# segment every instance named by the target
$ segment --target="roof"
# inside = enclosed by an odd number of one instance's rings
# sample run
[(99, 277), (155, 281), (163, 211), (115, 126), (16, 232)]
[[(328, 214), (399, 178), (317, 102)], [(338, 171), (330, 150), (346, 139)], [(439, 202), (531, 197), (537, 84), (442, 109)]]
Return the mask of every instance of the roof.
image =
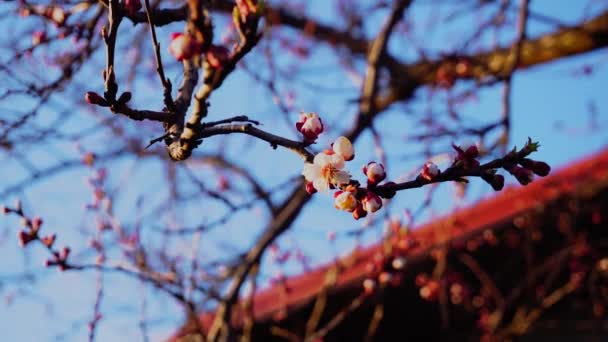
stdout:
[[(526, 186), (508, 187), (496, 195), (442, 218), (433, 221), (413, 230), (411, 238), (419, 244), (408, 251), (406, 256), (410, 262), (418, 256), (426, 254), (432, 246), (444, 243), (449, 240), (455, 243), (469, 235), (510, 221), (519, 214), (567, 194), (578, 191), (581, 185), (608, 181), (608, 148), (597, 154), (572, 164), (544, 178), (540, 178)], [(255, 317), (264, 318), (286, 307), (292, 309), (313, 299), (323, 285), (328, 271), (336, 266), (332, 263), (325, 265), (306, 273), (286, 279), (285, 286), (289, 289), (288, 294), (277, 296), (283, 290), (275, 286), (259, 292), (254, 299)], [(340, 273), (336, 285), (338, 287), (361, 282), (368, 274), (367, 265), (376, 253), (382, 253), (383, 245), (377, 244), (367, 248), (356, 250), (342, 261), (349, 266)], [(277, 297), (283, 297), (279, 302)]]
[[(428, 257), (430, 251), (441, 245), (461, 246), (469, 237), (482, 233), (486, 230), (512, 224), (515, 219), (523, 213), (536, 210), (564, 196), (577, 195), (590, 189), (608, 188), (608, 148), (596, 154), (567, 166), (544, 178), (540, 178), (526, 186), (509, 187), (489, 198), (481, 200), (475, 204), (417, 228), (401, 238), (406, 242), (404, 248), (389, 248), (382, 242), (367, 248), (356, 249), (348, 256), (297, 276), (288, 278), (282, 283), (260, 291), (253, 298), (253, 310), (256, 321), (266, 321), (274, 319), (279, 313), (283, 317), (310, 305), (322, 290), (328, 289), (328, 280), (331, 279), (331, 294), (355, 288), (361, 289), (361, 282), (370, 275), (370, 261), (387, 254), (404, 256), (410, 266)], [(213, 315), (205, 314), (201, 316), (204, 326), (210, 323)]]

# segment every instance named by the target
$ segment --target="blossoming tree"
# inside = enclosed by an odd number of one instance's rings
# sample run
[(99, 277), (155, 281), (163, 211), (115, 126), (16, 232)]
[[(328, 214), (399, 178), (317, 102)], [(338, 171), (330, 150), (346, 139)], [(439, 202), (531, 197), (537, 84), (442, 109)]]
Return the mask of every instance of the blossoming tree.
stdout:
[[(420, 208), (430, 207), (437, 184), (446, 183), (462, 189), (473, 182), (499, 192), (508, 181), (525, 185), (550, 173), (550, 166), (533, 155), (541, 145), (533, 139), (511, 142), (513, 75), (527, 68), (598, 50), (608, 45), (608, 15), (605, 11), (569, 26), (530, 9), (529, 1), (472, 1), (461, 4), (436, 2), (446, 28), (437, 28), (441, 34), (458, 32), (458, 42), (448, 39), (439, 48), (420, 43), (426, 36), (413, 28), (421, 23), (415, 15), (426, 5), (410, 0), (380, 1), (268, 1), (70, 0), (46, 1), (22, 0), (2, 5), (2, 26), (15, 34), (2, 37), (2, 84), (0, 100), (6, 109), (0, 118), (0, 150), (7, 174), (0, 189), (12, 243), (30, 251), (39, 263), (26, 269), (55, 268), (66, 272), (94, 278), (94, 303), (86, 331), (91, 341), (102, 332), (104, 294), (113, 291), (106, 275), (116, 273), (147, 289), (140, 295), (145, 304), (148, 291), (163, 293), (192, 320), (202, 311), (214, 311), (213, 324), (199, 328), (208, 341), (232, 340), (236, 333), (229, 324), (233, 309), (246, 290), (254, 294), (258, 279), (275, 280), (284, 276), (263, 277), (269, 264), (285, 265), (286, 272), (308, 268), (315, 251), (292, 242), (292, 253), (281, 247), (299, 220), (318, 225), (316, 208), (330, 208), (321, 217), (339, 217), (358, 229), (343, 236), (362, 236), (405, 212), (411, 218), (421, 213), (398, 199), (409, 190), (420, 188)], [(465, 120), (484, 88), (500, 93), (494, 114), (481, 120)], [(87, 202), (77, 178), (86, 179), (93, 199), (77, 210), (69, 202)], [(547, 21), (551, 29), (535, 37), (528, 34), (528, 24)], [(149, 325), (143, 312), (137, 325), (147, 340)], [(373, 291), (374, 275), (363, 284), (363, 291)], [(505, 34), (510, 38), (490, 39), (489, 31)], [(325, 229), (330, 243), (337, 238), (333, 229)], [(449, 24), (453, 17), (476, 25)], [(40, 196), (37, 186), (52, 192), (53, 196)], [(13, 218), (21, 218), (23, 228), (15, 229)], [(584, 73), (591, 73), (593, 66), (584, 64)], [(400, 269), (406, 261), (394, 259)], [(524, 134), (535, 136), (534, 127)], [(22, 200), (11, 205), (10, 198)]]

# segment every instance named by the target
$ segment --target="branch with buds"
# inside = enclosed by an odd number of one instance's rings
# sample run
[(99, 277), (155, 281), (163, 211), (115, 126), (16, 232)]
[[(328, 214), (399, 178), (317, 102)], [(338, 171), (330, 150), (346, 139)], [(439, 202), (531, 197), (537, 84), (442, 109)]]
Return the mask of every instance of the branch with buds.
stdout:
[(345, 162), (354, 159), (354, 150), (349, 140), (344, 137), (339, 137), (332, 145), (332, 149), (326, 150), (316, 155), (311, 163), (305, 163), (303, 173), (307, 181), (305, 190), (311, 195), (319, 191), (337, 190), (334, 194), (334, 206), (338, 209), (352, 213), (354, 219), (359, 219), (382, 208), (382, 198), (387, 199), (394, 197), (397, 191), (421, 187), (430, 184), (444, 182), (468, 182), (467, 177), (479, 177), (492, 186), (495, 191), (501, 190), (504, 186), (504, 176), (496, 173), (499, 169), (503, 169), (515, 177), (520, 184), (527, 185), (532, 181), (535, 175), (543, 177), (550, 173), (550, 166), (545, 162), (533, 160), (527, 157), (532, 153), (537, 151), (540, 145), (530, 139), (521, 150), (514, 149), (501, 158), (482, 164), (477, 159), (480, 153), (475, 145), (464, 149), (453, 144), (456, 154), (450, 167), (442, 171), (433, 162), (427, 162), (418, 176), (414, 179), (406, 182), (396, 183), (391, 181), (380, 184), (386, 179), (386, 173), (383, 165), (375, 162), (370, 162), (363, 167), (363, 173), (366, 177), (367, 186), (363, 187), (359, 181), (352, 179), (350, 174), (344, 170)]

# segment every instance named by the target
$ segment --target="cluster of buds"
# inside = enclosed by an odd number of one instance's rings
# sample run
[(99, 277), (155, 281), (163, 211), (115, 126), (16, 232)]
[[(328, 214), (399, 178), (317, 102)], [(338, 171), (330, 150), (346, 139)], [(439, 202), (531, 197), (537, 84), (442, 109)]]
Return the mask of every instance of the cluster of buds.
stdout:
[(350, 185), (346, 186), (345, 190), (339, 190), (334, 193), (334, 205), (336, 209), (344, 211), (351, 212), (353, 216), (357, 220), (361, 218), (366, 217), (368, 213), (372, 213), (378, 211), (382, 206), (382, 199), (376, 194), (367, 189), (357, 187), (359, 182), (353, 181)]
[(193, 57), (202, 53), (202, 45), (195, 37), (188, 33), (174, 32), (171, 36), (171, 41), (168, 47), (170, 54), (175, 57), (177, 61), (181, 61), (190, 59)]
[(457, 167), (461, 166), (466, 169), (471, 169), (479, 166), (480, 164), (476, 158), (479, 157), (479, 151), (476, 145), (471, 145), (465, 148), (452, 144), (453, 149), (458, 153), (454, 161), (453, 166)]
[(309, 143), (313, 143), (324, 130), (324, 126), (322, 121), (318, 114), (313, 112), (307, 113), (302, 112), (300, 115), (300, 120), (295, 124), (296, 128), (303, 136), (305, 141)]
[[(331, 189), (339, 189), (334, 194), (334, 205), (336, 209), (352, 213), (354, 219), (359, 219), (379, 210), (383, 205), (381, 197), (374, 190), (377, 185), (387, 177), (383, 164), (371, 162), (364, 166), (362, 170), (367, 179), (367, 188), (361, 188), (359, 182), (351, 179), (350, 174), (343, 170), (346, 162), (354, 159), (355, 153), (353, 146), (348, 138), (341, 136), (330, 145), (331, 148), (317, 154), (312, 163), (305, 163), (302, 173), (306, 179), (306, 191), (310, 194)], [(323, 130), (323, 123), (317, 113), (301, 113), (300, 120), (296, 124), (296, 128), (303, 134), (305, 141), (313, 142)]]
[[(529, 158), (517, 158), (517, 152), (514, 148), (506, 157), (506, 159), (512, 162), (503, 167), (506, 170), (514, 176), (520, 184), (525, 185), (529, 184), (534, 179), (534, 175), (545, 177), (550, 173), (551, 169), (547, 163), (540, 161), (533, 160)], [(524, 155), (528, 155), (533, 152), (537, 151), (540, 145), (538, 142), (533, 142), (529, 138), (528, 141), (519, 153), (523, 153)]]
[(71, 251), (69, 247), (64, 247), (59, 251), (52, 251), (53, 257), (54, 258), (48, 259), (45, 262), (45, 266), (48, 267), (56, 266), (61, 271), (65, 271), (68, 267), (67, 263), (67, 259)]
[(62, 251), (57, 251), (53, 249), (56, 238), (56, 234), (51, 234), (43, 236), (40, 235), (40, 231), (43, 223), (43, 220), (39, 217), (30, 218), (26, 216), (22, 208), (21, 202), (18, 200), (14, 207), (12, 208), (4, 206), (1, 210), (3, 214), (7, 215), (10, 214), (14, 214), (22, 218), (23, 229), (19, 230), (17, 234), (17, 238), (20, 246), (25, 247), (36, 241), (40, 242), (44, 246), (53, 253), (54, 257), (51, 264), (60, 266), (60, 269), (65, 269), (66, 265), (66, 261), (69, 253), (69, 248), (65, 247)]
[(139, 0), (124, 0), (124, 1), (123, 5), (125, 10), (129, 15), (133, 15), (139, 11), (142, 7), (141, 1)]
[(371, 295), (378, 287), (384, 287), (389, 286), (396, 287), (401, 285), (403, 281), (403, 271), (405, 268), (407, 262), (405, 258), (401, 256), (384, 255), (381, 253), (376, 253), (373, 257), (371, 262), (366, 267), (369, 275), (363, 282), (364, 295)]

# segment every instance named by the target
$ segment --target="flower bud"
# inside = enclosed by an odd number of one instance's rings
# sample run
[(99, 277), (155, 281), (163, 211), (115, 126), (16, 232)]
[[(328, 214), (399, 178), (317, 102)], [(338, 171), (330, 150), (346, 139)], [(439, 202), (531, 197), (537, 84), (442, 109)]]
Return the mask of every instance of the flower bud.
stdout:
[(544, 162), (536, 161), (533, 166), (533, 167), (532, 171), (537, 175), (543, 177), (547, 176), (550, 172), (551, 168), (548, 164)]
[(168, 48), (171, 55), (173, 55), (178, 61), (187, 60), (200, 53), (202, 46), (198, 43), (194, 37), (188, 34), (180, 33), (173, 33), (171, 36), (171, 41)]
[(32, 45), (35, 46), (39, 45), (40, 44), (45, 41), (46, 41), (46, 32), (44, 31), (35, 31), (32, 35)]
[(490, 183), (490, 184), (495, 191), (499, 191), (503, 189), (504, 185), (504, 176), (500, 175), (494, 175)]
[(547, 163), (539, 161), (535, 161), (531, 159), (527, 158), (523, 158), (519, 163), (525, 168), (531, 171), (535, 174), (543, 177), (548, 175), (549, 174), (551, 169), (549, 165)]
[(219, 69), (223, 67), (229, 59), (230, 55), (230, 51), (226, 47), (217, 45), (211, 45), (206, 53), (206, 57), (207, 61), (212, 68)]
[(67, 260), (68, 257), (71, 251), (72, 250), (68, 247), (64, 247), (60, 252), (59, 255), (59, 259), (63, 261)]
[(425, 179), (429, 181), (432, 181), (435, 177), (439, 175), (440, 171), (436, 164), (433, 164), (435, 163), (428, 161), (424, 166), (422, 171), (421, 172), (420, 176)]
[(520, 184), (525, 185), (529, 184), (533, 179), (533, 172), (527, 169), (519, 166), (515, 166), (508, 171), (517, 179)]
[(21, 247), (25, 247), (27, 244), (36, 239), (36, 235), (26, 231), (22, 230), (18, 232), (17, 236), (19, 243), (19, 244)]
[(303, 135), (305, 140), (309, 142), (315, 141), (318, 137), (324, 130), (324, 126), (321, 119), (317, 113), (312, 112), (310, 113), (301, 113), (300, 119), (296, 124), (296, 129)]
[(341, 136), (336, 139), (332, 145), (332, 148), (335, 153), (342, 156), (345, 161), (349, 161), (354, 159), (354, 149), (352, 144), (348, 138)]
[(454, 161), (455, 164), (459, 164), (463, 166), (467, 169), (478, 167), (480, 163), (476, 159), (479, 155), (479, 151), (476, 145), (470, 145), (464, 149), (459, 146), (452, 144), (452, 146), (457, 153), (457, 155)]
[(107, 106), (109, 105), (107, 101), (100, 95), (94, 92), (86, 92), (85, 96), (85, 100), (88, 104), (92, 104), (102, 106)]
[(308, 194), (311, 195), (317, 192), (317, 191), (314, 186), (313, 182), (307, 182), (305, 186), (305, 189)]
[(348, 191), (337, 191), (334, 195), (335, 199), (334, 200), (334, 204), (335, 208), (344, 211), (353, 212), (358, 205), (359, 204), (354, 194)]
[(122, 93), (117, 101), (121, 104), (125, 104), (129, 102), (130, 101), (132, 97), (132, 93), (127, 91), (127, 92)]
[(381, 208), (382, 206), (382, 201), (380, 197), (374, 193), (371, 192), (367, 192), (361, 203), (364, 210), (371, 213), (375, 212)]
[(133, 15), (134, 14), (142, 8), (142, 5), (140, 0), (125, 0), (124, 2), (124, 6), (126, 11), (129, 15)]
[(367, 177), (368, 183), (373, 184), (378, 184), (386, 178), (386, 174), (384, 166), (381, 163), (371, 162), (363, 167), (363, 172)]
[(56, 234), (50, 234), (52, 235), (45, 236), (41, 238), (41, 242), (48, 248), (51, 248), (54, 243), (56, 239)]
[(44, 14), (47, 18), (51, 19), (55, 24), (59, 26), (63, 25), (69, 14), (69, 12), (67, 12), (62, 8), (58, 6), (48, 6)]
[(34, 217), (32, 220), (31, 225), (31, 229), (36, 232), (39, 231), (40, 228), (43, 222), (43, 220), (39, 217)]

